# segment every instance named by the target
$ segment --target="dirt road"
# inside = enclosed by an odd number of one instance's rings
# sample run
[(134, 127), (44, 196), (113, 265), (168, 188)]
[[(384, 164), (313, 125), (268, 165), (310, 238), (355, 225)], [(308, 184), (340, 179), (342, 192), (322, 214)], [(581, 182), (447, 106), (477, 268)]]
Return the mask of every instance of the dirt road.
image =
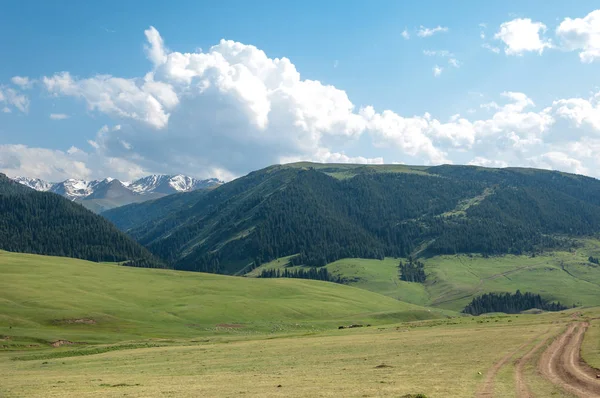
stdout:
[(476, 395), (476, 398), (494, 397), (494, 386), (495, 380), (497, 375), (504, 366), (518, 353), (538, 338), (541, 336), (537, 336), (522, 345), (514, 351), (508, 354), (490, 368), (487, 373), (484, 382), (479, 390)]
[(580, 350), (584, 335), (589, 325), (587, 322), (578, 322), (570, 325), (564, 333), (553, 342), (550, 346), (542, 355), (538, 366), (540, 371), (548, 380), (575, 395), (583, 398), (600, 397), (600, 380), (596, 377), (600, 372), (586, 364), (580, 357)]
[(516, 397), (521, 398), (528, 398), (535, 397), (526, 382), (525, 377), (525, 367), (527, 363), (531, 361), (532, 357), (544, 346), (545, 346), (550, 338), (549, 336), (544, 338), (536, 345), (529, 350), (523, 357), (519, 358), (516, 362), (515, 376), (516, 388)]

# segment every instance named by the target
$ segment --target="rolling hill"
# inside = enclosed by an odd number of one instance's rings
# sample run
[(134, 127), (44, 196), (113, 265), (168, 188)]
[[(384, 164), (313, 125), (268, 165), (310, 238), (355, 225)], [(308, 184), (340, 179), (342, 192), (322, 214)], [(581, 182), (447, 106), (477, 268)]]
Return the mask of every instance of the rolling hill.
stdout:
[(4, 252), (0, 252), (0, 331), (17, 336), (29, 336), (50, 340), (67, 339), (75, 341), (100, 342), (159, 337), (190, 337), (218, 332), (219, 328), (248, 332), (252, 331), (311, 330), (315, 327), (335, 328), (339, 324), (356, 322), (371, 323), (438, 318), (444, 316), (444, 312), (401, 302), (369, 291), (332, 283), (284, 279), (268, 280), (166, 270), (123, 267), (116, 264), (94, 263), (77, 259)]
[(64, 256), (99, 261), (128, 261), (132, 264), (154, 267), (163, 265), (143, 247), (103, 218), (75, 203), (54, 193), (38, 192), (15, 182), (0, 173), (0, 249), (9, 251)]
[(380, 259), (388, 257), (427, 256), (462, 253), (478, 253), (485, 255), (535, 253), (551, 248), (568, 249), (577, 244), (569, 237), (589, 236), (600, 232), (600, 181), (588, 177), (544, 170), (512, 168), (495, 169), (467, 166), (437, 166), (433, 167), (394, 165), (375, 166), (298, 163), (268, 167), (233, 181), (204, 194), (186, 194), (107, 211), (104, 215), (154, 253), (178, 269), (226, 273), (245, 273), (262, 263), (284, 256), (295, 255), (292, 263), (319, 267), (339, 259), (352, 257)]

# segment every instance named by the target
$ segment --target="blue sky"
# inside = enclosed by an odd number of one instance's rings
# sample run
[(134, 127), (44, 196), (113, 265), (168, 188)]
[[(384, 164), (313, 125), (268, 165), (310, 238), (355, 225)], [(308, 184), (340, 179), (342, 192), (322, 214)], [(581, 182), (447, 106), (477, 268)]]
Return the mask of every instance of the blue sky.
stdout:
[(2, 64), (0, 71), (0, 172), (49, 179), (114, 177), (129, 179), (150, 173), (183, 173), (201, 177), (215, 176), (227, 179), (273, 163), (297, 160), (425, 164), (444, 163), (542, 167), (597, 176), (597, 151), (600, 147), (600, 12), (596, 1), (413, 2), (389, 1), (217, 2), (181, 1), (170, 4), (156, 1), (58, 2), (16, 1), (5, 4), (0, 19)]

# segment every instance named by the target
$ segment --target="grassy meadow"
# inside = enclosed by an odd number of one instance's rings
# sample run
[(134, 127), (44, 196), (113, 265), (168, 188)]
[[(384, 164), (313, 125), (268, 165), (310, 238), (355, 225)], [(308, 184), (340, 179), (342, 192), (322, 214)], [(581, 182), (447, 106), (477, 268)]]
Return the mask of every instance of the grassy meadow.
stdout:
[[(512, 397), (515, 391), (514, 361), (545, 337), (557, 336), (572, 318), (572, 311), (558, 314), (470, 317), (412, 322), (367, 328), (322, 331), (318, 333), (301, 335), (284, 333), (278, 335), (232, 336), (198, 339), (180, 339), (162, 347), (124, 348), (95, 355), (68, 355), (74, 348), (58, 348), (55, 352), (64, 352), (68, 356), (56, 357), (52, 356), (15, 360), (16, 352), (1, 352), (0, 357), (0, 372), (4, 374), (0, 395), (8, 397), (39, 396), (52, 397), (75, 396), (129, 397), (158, 396), (220, 396), (303, 397), (401, 397), (405, 395), (421, 393), (429, 397), (472, 397), (480, 388), (490, 368), (507, 355), (514, 354), (496, 376), (494, 388), (497, 396)], [(569, 397), (540, 377), (532, 365), (526, 372), (527, 382), (544, 396)]]
[[(497, 373), (492, 387), (497, 396), (515, 397), (515, 361), (544, 339), (556, 337), (575, 317), (600, 318), (600, 308), (585, 308), (535, 315), (490, 314), (477, 317), (465, 316), (452, 311), (409, 304), (397, 299), (410, 299), (425, 304), (432, 300), (432, 286), (389, 282), (396, 271), (394, 258), (382, 261), (387, 267), (364, 267), (368, 260), (341, 260), (328, 266), (331, 272), (350, 270), (358, 278), (355, 287), (309, 280), (243, 278), (152, 269), (142, 269), (64, 258), (0, 252), (0, 373), (0, 397), (152, 397), (243, 396), (278, 397), (398, 397), (420, 393), (430, 397), (473, 397), (481, 388), (491, 368), (508, 355), (510, 359)], [(539, 376), (533, 363), (525, 367), (526, 382), (542, 396), (569, 397)], [(598, 366), (600, 323), (595, 319), (581, 349), (585, 359)], [(464, 267), (478, 271), (481, 279), (505, 270), (504, 262), (485, 273), (476, 258)], [(366, 327), (338, 330), (338, 326), (361, 322)], [(443, 286), (436, 299), (451, 290)], [(464, 282), (458, 279), (453, 289), (459, 290)], [(435, 272), (428, 259), (428, 272)], [(445, 269), (448, 265), (440, 261), (438, 266)], [(284, 260), (270, 266), (284, 266)]]
[[(452, 312), (435, 310), (401, 302), (372, 292), (333, 283), (286, 279), (259, 279), (165, 270), (124, 267), (114, 264), (102, 264), (67, 258), (0, 252), (0, 333), (18, 335), (48, 340), (65, 339), (90, 342), (108, 342), (144, 338), (174, 338), (219, 332), (256, 333), (287, 331), (305, 332), (354, 323), (377, 324), (384, 322), (439, 318)], [(13, 339), (4, 345), (15, 343)]]
[[(425, 264), (427, 280), (424, 284), (405, 282), (400, 280), (398, 272), (399, 259), (389, 258), (382, 260), (360, 259), (344, 259), (331, 263), (326, 266), (330, 273), (350, 280), (349, 285), (385, 295), (403, 301), (420, 305), (459, 311), (475, 296), (489, 292), (514, 292), (518, 290), (537, 293), (552, 301), (559, 301), (568, 306), (593, 306), (600, 305), (600, 266), (590, 263), (587, 258), (591, 255), (598, 257), (600, 253), (600, 242), (593, 240), (584, 240), (580, 249), (569, 252), (548, 252), (534, 257), (509, 255), (485, 258), (479, 255), (447, 255), (418, 259)], [(247, 276), (257, 276), (262, 269), (285, 267), (288, 257), (265, 263)]]

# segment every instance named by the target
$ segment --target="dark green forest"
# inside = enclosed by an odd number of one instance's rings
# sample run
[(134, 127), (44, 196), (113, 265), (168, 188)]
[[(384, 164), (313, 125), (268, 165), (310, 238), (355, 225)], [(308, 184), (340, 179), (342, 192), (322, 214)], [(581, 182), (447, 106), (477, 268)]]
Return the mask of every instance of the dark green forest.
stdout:
[(523, 294), (518, 289), (515, 294), (507, 293), (489, 293), (475, 298), (464, 308), (463, 312), (473, 315), (477, 315), (494, 312), (502, 312), (510, 314), (515, 314), (527, 310), (536, 308), (541, 310), (550, 311), (559, 311), (568, 309), (559, 302), (556, 303), (545, 300), (540, 295), (527, 292)]
[(343, 283), (341, 278), (331, 275), (326, 268), (320, 268), (312, 267), (305, 269), (285, 269), (281, 270), (277, 269), (268, 269), (262, 270), (258, 277), (261, 278), (291, 278), (306, 279)]
[(108, 261), (113, 262), (132, 261), (131, 265), (150, 267), (158, 267), (163, 265), (144, 248), (105, 219), (78, 205), (56, 194), (35, 191), (12, 181), (0, 173), (0, 249), (9, 251), (71, 257), (95, 261)]
[[(489, 169), (467, 166), (439, 166), (419, 169), (415, 172), (395, 172), (392, 166), (346, 166), (342, 169), (330, 164), (326, 168), (304, 164), (276, 166), (257, 171), (203, 194), (181, 194), (175, 199), (168, 198), (109, 211), (103, 214), (176, 269), (235, 274), (255, 263), (264, 263), (283, 256), (295, 255), (290, 264), (318, 267), (341, 258), (352, 257), (380, 259), (387, 256), (400, 257), (463, 253), (490, 255), (535, 253), (551, 248), (571, 248), (574, 244), (572, 238), (600, 233), (600, 182), (592, 178), (550, 171), (526, 169)], [(169, 206), (169, 211), (156, 212), (159, 202)], [(342, 179), (331, 176), (341, 172), (346, 173)]]
[(408, 262), (404, 262), (400, 261), (398, 266), (399, 270), (399, 276), (401, 280), (409, 282), (413, 282), (424, 283), (426, 280), (426, 275), (424, 269), (424, 265), (421, 261), (415, 260), (411, 257), (409, 257)]

